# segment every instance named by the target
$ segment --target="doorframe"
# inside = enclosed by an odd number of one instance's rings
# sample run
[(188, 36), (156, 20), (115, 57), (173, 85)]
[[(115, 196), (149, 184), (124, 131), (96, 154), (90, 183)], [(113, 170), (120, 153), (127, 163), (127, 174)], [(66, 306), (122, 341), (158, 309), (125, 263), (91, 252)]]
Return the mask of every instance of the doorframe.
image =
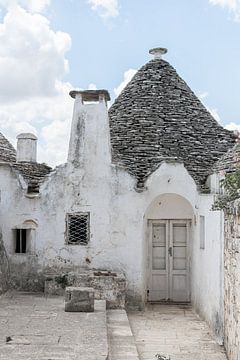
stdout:
[[(152, 265), (152, 257), (149, 252), (152, 251), (152, 223), (163, 223), (167, 224), (172, 222), (187, 223), (187, 265), (188, 269), (187, 270), (188, 292), (188, 297), (189, 301), (186, 302), (191, 302), (191, 259), (192, 243), (193, 235), (191, 231), (192, 225), (192, 218), (179, 219), (179, 218), (166, 219), (147, 219), (147, 229), (146, 233), (147, 237), (147, 245), (146, 247), (147, 251), (146, 272), (147, 270), (146, 278), (147, 284), (151, 283)], [(169, 276), (169, 263), (167, 253), (168, 255), (168, 248), (166, 245), (166, 256), (167, 276)], [(166, 236), (171, 237), (172, 227), (171, 225), (166, 227)], [(152, 302), (148, 299), (149, 297), (149, 290), (147, 285), (146, 288), (146, 302)], [(168, 291), (169, 299), (171, 295), (172, 287), (169, 286)], [(175, 303), (172, 301), (167, 300), (165, 301), (160, 301), (158, 302), (171, 303)]]

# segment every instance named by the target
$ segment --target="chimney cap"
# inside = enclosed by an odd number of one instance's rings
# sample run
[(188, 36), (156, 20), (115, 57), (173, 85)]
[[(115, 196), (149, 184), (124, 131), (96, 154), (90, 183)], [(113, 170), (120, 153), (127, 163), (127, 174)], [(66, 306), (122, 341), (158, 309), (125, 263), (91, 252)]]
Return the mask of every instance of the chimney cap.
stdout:
[(149, 50), (149, 53), (154, 56), (154, 59), (162, 59), (162, 56), (167, 53), (168, 49), (167, 51), (167, 48), (157, 47), (158, 48), (153, 48)]
[(93, 102), (99, 101), (99, 97), (103, 95), (106, 101), (110, 101), (110, 96), (108, 91), (103, 89), (100, 90), (80, 90), (82, 91), (74, 90), (70, 91), (69, 95), (73, 98), (77, 97), (75, 96), (77, 95), (81, 95), (83, 101), (90, 101), (88, 102), (95, 101)]
[(16, 136), (18, 137), (15, 138), (20, 139), (28, 139), (37, 140), (37, 138), (34, 134), (30, 133), (22, 133)]

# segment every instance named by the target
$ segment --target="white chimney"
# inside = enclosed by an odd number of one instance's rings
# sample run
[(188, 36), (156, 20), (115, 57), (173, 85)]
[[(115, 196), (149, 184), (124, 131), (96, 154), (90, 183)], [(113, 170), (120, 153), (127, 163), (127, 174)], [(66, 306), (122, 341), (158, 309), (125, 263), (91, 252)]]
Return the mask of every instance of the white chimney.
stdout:
[(70, 141), (69, 145), (68, 162), (72, 164), (75, 168), (80, 168), (85, 169), (86, 173), (94, 177), (98, 174), (103, 173), (105, 164), (108, 167), (111, 162), (111, 155), (109, 133), (107, 101), (111, 99), (107, 90), (87, 90), (85, 91), (71, 91), (70, 96), (75, 99), (72, 124)]
[(28, 133), (22, 133), (17, 136), (17, 162), (36, 162), (37, 150), (37, 138), (34, 134)]

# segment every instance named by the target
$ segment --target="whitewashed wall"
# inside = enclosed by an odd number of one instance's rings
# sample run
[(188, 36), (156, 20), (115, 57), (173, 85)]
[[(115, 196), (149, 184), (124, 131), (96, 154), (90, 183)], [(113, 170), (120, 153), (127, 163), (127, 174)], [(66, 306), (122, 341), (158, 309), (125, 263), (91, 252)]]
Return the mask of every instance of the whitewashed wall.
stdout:
[[(195, 241), (193, 242), (192, 259), (192, 301), (195, 308), (200, 314), (211, 326), (221, 344), (223, 340), (223, 317), (224, 289), (223, 274), (224, 270), (223, 265), (223, 245), (224, 241), (223, 234), (223, 226), (222, 213), (218, 211), (212, 211), (213, 195), (199, 195), (198, 209), (196, 216), (196, 230)], [(200, 215), (205, 217), (205, 249), (200, 249)]]
[[(147, 179), (146, 190), (141, 193), (135, 191), (135, 179), (122, 169), (111, 164), (107, 109), (104, 103), (85, 105), (77, 103), (75, 107), (73, 121), (68, 163), (56, 169), (41, 187), (40, 196), (31, 200), (24, 195), (26, 184), (22, 183), (22, 188), (19, 181), (9, 167), (0, 167), (0, 185), (2, 194), (1, 207), (1, 223), (4, 241), (11, 259), (14, 282), (33, 288), (42, 277), (42, 273), (85, 268), (105, 269), (122, 271), (126, 274), (128, 285), (128, 299), (130, 303), (142, 306), (146, 298), (147, 260), (147, 219), (153, 216), (170, 216), (171, 208), (175, 206), (174, 217), (182, 218), (187, 216), (192, 218), (191, 260), (192, 300), (194, 305), (221, 337), (222, 321), (222, 251), (220, 225), (220, 214), (210, 211), (212, 196), (198, 194), (195, 183), (181, 163), (164, 163)], [(91, 235), (89, 244), (85, 246), (66, 244), (65, 234), (66, 228), (65, 223), (66, 213), (90, 211), (90, 227)], [(33, 220), (31, 254), (21, 255), (14, 254), (12, 229), (28, 220)], [(200, 250), (199, 237), (199, 215), (205, 215), (207, 242), (205, 250)], [(164, 208), (158, 209), (158, 201), (161, 195), (165, 201)], [(174, 203), (168, 206), (169, 195)], [(184, 202), (184, 212), (182, 207)]]

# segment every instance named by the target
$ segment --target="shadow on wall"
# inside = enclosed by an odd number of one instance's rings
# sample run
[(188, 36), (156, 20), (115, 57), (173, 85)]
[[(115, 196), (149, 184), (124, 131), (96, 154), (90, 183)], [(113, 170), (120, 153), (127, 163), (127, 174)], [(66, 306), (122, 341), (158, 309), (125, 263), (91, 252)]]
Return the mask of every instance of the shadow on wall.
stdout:
[(0, 295), (8, 290), (10, 275), (10, 271), (8, 257), (4, 246), (1, 229), (0, 232)]

